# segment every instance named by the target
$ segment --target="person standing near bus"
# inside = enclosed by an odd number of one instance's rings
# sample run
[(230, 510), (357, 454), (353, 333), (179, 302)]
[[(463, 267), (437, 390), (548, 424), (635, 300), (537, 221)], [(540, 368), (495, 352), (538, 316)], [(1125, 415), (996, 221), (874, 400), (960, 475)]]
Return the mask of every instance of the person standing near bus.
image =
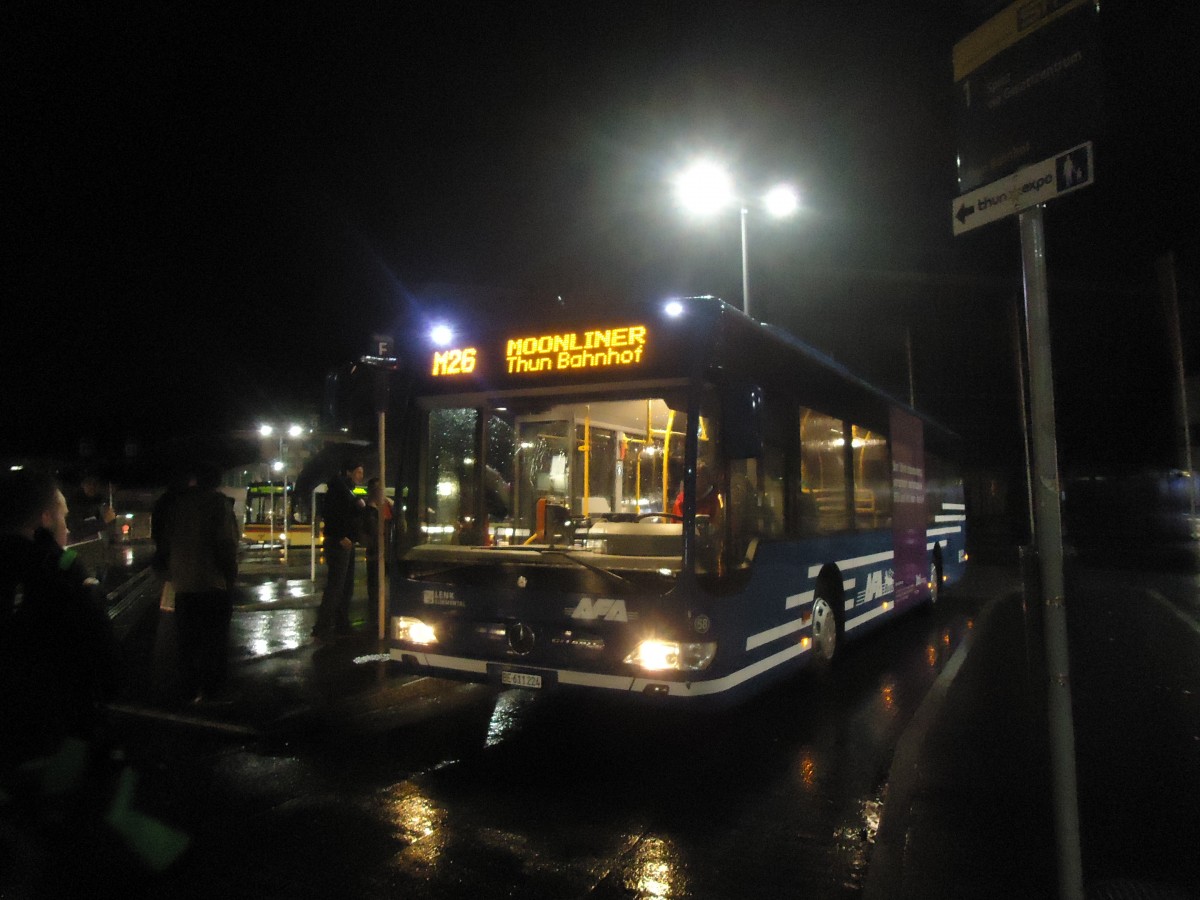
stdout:
[(100, 704), (115, 695), (118, 685), (117, 651), (111, 625), (101, 603), (97, 580), (89, 576), (75, 552), (65, 548), (68, 536), (66, 499), (51, 476), (26, 469), (0, 475), (0, 718), (5, 734), (0, 755), (0, 770), (29, 758), (52, 755), (65, 741), (92, 742), (101, 724)]
[(68, 527), (71, 537), (77, 542), (98, 537), (111, 538), (110, 529), (116, 518), (115, 510), (102, 491), (102, 485), (96, 474), (88, 473), (82, 479), (77, 490), (73, 492), (70, 502)]
[(192, 696), (195, 702), (220, 699), (228, 677), (228, 646), (233, 604), (233, 593), (238, 573), (238, 527), (228, 498), (219, 489), (221, 470), (212, 464), (197, 467), (195, 484), (179, 493), (168, 509), (165, 537), (168, 576), (175, 589), (175, 606), (181, 681), (185, 696)]
[(365, 501), (354, 493), (354, 488), (362, 483), (364, 474), (363, 466), (355, 460), (348, 460), (337, 477), (330, 479), (325, 497), (324, 524), (324, 551), (327, 567), (327, 578), (316, 622), (312, 632), (315, 638), (327, 638), (333, 634), (344, 635), (351, 633), (349, 610), (354, 584), (354, 561), (355, 543), (361, 539)]
[[(132, 806), (135, 773), (105, 727), (102, 705), (117, 695), (120, 671), (116, 641), (95, 578), (88, 575), (74, 550), (66, 548), (68, 505), (55, 480), (47, 474), (23, 470), (0, 474), (0, 730), (0, 781), (3, 785), (6, 827), (16, 827), (17, 845), (27, 851), (5, 860), (14, 864), (13, 881), (3, 880), (24, 896), (90, 896), (100, 890), (141, 896), (146, 876), (163, 872), (179, 858), (189, 844), (189, 837)], [(115, 836), (128, 852), (124, 857), (108, 839)]]

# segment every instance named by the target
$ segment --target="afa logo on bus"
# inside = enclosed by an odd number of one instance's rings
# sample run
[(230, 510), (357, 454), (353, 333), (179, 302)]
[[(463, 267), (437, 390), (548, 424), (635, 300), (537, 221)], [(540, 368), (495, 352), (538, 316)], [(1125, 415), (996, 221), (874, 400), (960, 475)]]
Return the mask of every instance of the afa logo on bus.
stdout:
[(628, 622), (630, 619), (624, 600), (618, 599), (601, 598), (594, 601), (584, 596), (576, 606), (567, 610), (569, 618), (590, 621), (601, 620), (611, 622)]

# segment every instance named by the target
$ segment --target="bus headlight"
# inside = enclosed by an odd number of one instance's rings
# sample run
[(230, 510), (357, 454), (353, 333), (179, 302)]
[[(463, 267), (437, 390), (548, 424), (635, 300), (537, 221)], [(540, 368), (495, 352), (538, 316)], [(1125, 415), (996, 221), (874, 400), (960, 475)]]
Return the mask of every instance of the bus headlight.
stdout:
[(433, 627), (416, 618), (400, 616), (392, 618), (392, 636), (394, 640), (421, 645), (435, 644), (437, 640), (435, 631)]
[(647, 639), (640, 642), (634, 650), (625, 658), (625, 662), (649, 671), (699, 671), (708, 667), (714, 658), (717, 646), (715, 642), (699, 642), (689, 643), (656, 639)]

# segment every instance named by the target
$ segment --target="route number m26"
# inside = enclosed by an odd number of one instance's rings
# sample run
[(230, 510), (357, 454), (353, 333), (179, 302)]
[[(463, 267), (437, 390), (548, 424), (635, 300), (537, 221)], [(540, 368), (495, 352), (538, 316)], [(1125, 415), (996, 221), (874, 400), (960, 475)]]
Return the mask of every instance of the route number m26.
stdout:
[(476, 348), (458, 348), (433, 353), (431, 376), (448, 376), (473, 373), (476, 363)]

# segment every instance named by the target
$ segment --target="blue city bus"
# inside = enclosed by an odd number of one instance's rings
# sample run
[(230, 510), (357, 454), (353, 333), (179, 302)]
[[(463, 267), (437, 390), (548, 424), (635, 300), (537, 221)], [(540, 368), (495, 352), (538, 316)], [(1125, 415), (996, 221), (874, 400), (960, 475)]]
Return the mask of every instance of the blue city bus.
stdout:
[(688, 703), (735, 701), (806, 665), (830, 666), (850, 641), (922, 604), (932, 604), (965, 567), (965, 507), (952, 434), (782, 330), (755, 321), (715, 298), (691, 298), (656, 309), (460, 330), (446, 344), (410, 346), (415, 365), (397, 410), (404, 425), (397, 494), (405, 497), (402, 546), (389, 595), (389, 656), (414, 673), (538, 690), (575, 689)]

